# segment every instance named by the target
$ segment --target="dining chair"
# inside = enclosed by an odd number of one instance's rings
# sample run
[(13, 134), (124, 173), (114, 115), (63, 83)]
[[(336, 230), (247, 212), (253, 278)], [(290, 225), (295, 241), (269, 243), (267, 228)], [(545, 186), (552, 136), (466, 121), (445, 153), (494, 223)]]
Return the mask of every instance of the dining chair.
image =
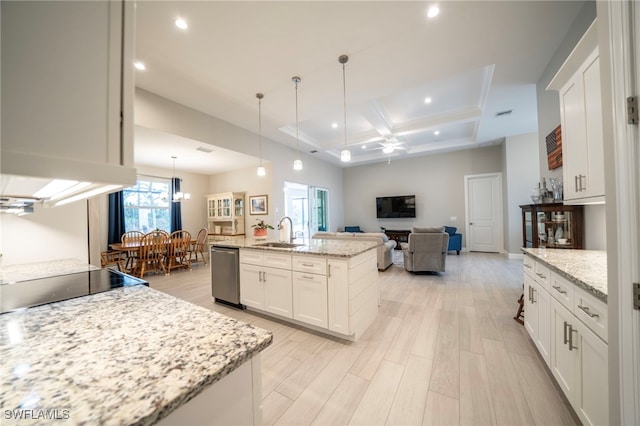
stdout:
[[(205, 265), (207, 264), (205, 255), (204, 254), (205, 246), (208, 235), (208, 231), (207, 228), (203, 228), (197, 233), (196, 241), (191, 244), (190, 251), (190, 259), (191, 263), (203, 262)], [(200, 260), (198, 260), (198, 252), (200, 255)]]
[(116, 251), (105, 251), (101, 252), (101, 268), (107, 268), (112, 266), (116, 266), (118, 271), (124, 272), (125, 267), (124, 262), (126, 259), (126, 253), (122, 251), (114, 250)]
[(191, 235), (188, 231), (182, 230), (178, 230), (170, 234), (167, 252), (167, 274), (170, 274), (171, 270), (181, 268), (191, 269), (190, 255)]
[(144, 235), (141, 241), (137, 259), (132, 274), (142, 278), (146, 272), (161, 271), (166, 274), (167, 270), (165, 266), (165, 252), (167, 248), (168, 240), (165, 232), (153, 231)]
[[(144, 233), (140, 231), (128, 231), (123, 233), (121, 237), (121, 241), (122, 245), (132, 244), (139, 245), (144, 235)], [(125, 263), (124, 267), (125, 271), (129, 272), (133, 270), (135, 265), (136, 260), (138, 256), (138, 248), (129, 250), (125, 250)]]

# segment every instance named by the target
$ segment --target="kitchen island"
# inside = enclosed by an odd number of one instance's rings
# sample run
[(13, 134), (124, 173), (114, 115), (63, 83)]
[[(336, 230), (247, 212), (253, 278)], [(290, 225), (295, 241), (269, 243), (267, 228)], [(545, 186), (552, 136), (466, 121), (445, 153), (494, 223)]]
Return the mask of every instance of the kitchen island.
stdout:
[[(116, 424), (120, 425), (181, 424), (228, 424), (230, 420), (256, 424), (261, 423), (261, 401), (259, 353), (272, 343), (271, 333), (140, 285), (113, 290), (0, 315), (0, 406), (4, 424), (44, 424), (56, 419), (56, 424)], [(20, 416), (37, 419), (21, 423)]]
[(377, 252), (378, 243), (374, 241), (356, 241), (313, 239), (301, 244), (293, 244), (255, 240), (250, 238), (238, 241), (214, 241), (212, 247), (239, 248), (240, 301), (249, 309), (318, 331), (352, 341), (357, 340), (377, 316), (379, 302), (378, 285)]

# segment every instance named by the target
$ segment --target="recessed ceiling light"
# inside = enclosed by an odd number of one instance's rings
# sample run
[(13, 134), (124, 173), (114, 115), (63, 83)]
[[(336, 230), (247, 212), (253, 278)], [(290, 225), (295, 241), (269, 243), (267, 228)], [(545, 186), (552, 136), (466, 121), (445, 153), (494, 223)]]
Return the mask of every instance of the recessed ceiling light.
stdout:
[(433, 18), (437, 16), (438, 15), (440, 11), (438, 6), (434, 5), (435, 6), (431, 6), (428, 10), (427, 15), (429, 18)]
[(146, 67), (144, 63), (140, 61), (136, 61), (135, 63), (134, 61), (134, 67), (139, 70), (143, 71), (146, 70)]
[(188, 26), (187, 21), (182, 18), (176, 18), (175, 22), (174, 20), (176, 26), (180, 29), (185, 30), (189, 27)]
[(441, 131), (438, 130), (434, 131), (434, 135), (436, 135), (436, 136), (440, 134), (440, 132)]
[(431, 97), (427, 97), (427, 99), (426, 97), (424, 101), (425, 103), (426, 104), (430, 104), (432, 102), (432, 98)]
[(362, 145), (361, 149), (362, 147), (362, 149), (366, 149), (366, 145)]
[(334, 122), (334, 124), (333, 122), (331, 126), (333, 129), (337, 129), (338, 127), (338, 123)]

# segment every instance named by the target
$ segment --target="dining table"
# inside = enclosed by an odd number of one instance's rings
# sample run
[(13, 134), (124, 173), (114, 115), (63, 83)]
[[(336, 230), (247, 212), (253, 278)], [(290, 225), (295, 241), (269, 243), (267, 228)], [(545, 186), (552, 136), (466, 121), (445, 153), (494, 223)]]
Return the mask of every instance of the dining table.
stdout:
[[(137, 256), (142, 245), (142, 240), (132, 240), (124, 242), (114, 243), (109, 245), (112, 251), (116, 251), (124, 253), (128, 259), (134, 260)], [(123, 266), (125, 272), (130, 274), (133, 270), (133, 265), (128, 262)], [(190, 249), (194, 247), (197, 241), (196, 239), (191, 239), (189, 244)], [(171, 243), (171, 239), (168, 239), (166, 245), (166, 249), (167, 251)]]

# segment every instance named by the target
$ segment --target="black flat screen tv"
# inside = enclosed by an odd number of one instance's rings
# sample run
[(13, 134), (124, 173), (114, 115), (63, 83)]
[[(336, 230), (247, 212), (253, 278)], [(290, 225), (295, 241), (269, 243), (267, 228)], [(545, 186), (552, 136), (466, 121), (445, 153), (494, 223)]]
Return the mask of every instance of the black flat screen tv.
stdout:
[(416, 218), (415, 203), (415, 195), (406, 195), (404, 196), (376, 197), (376, 208), (377, 218)]

